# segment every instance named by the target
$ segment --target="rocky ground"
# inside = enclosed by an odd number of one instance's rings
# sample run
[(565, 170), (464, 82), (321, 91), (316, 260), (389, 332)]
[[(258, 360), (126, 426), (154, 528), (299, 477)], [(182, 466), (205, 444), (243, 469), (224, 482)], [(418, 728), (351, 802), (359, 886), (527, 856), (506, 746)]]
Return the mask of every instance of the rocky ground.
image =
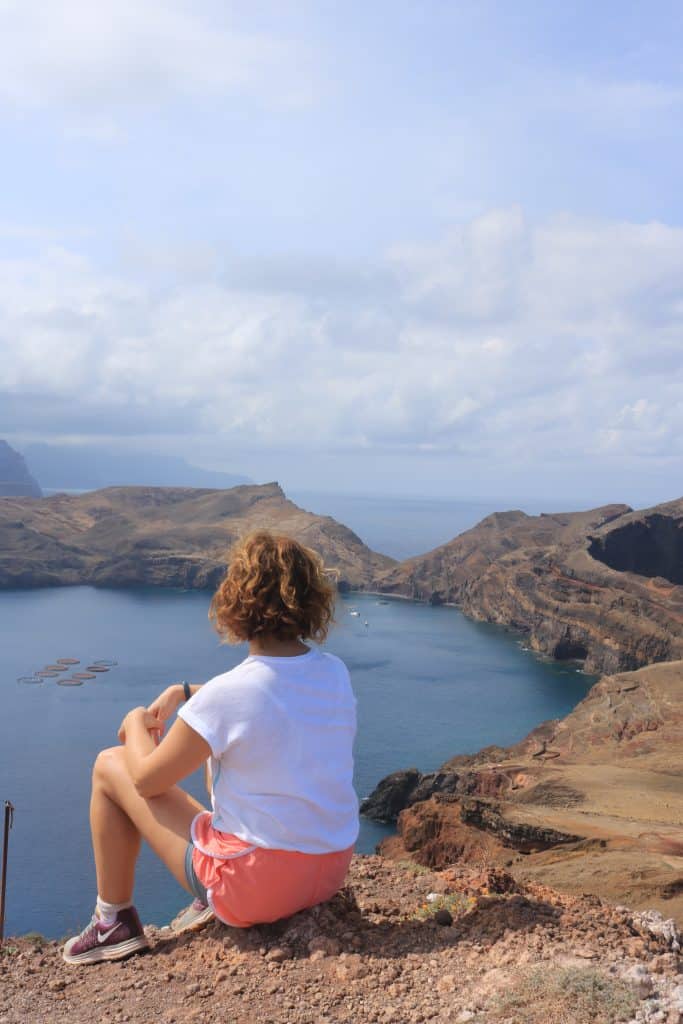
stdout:
[(201, 933), (172, 938), (167, 931), (150, 929), (153, 949), (121, 963), (72, 968), (61, 961), (58, 945), (33, 936), (5, 942), (0, 958), (0, 1024), (123, 1022), (171, 1024), (200, 1020), (203, 1024), (323, 1024), (327, 1022), (382, 1024), (589, 1024), (622, 1021), (679, 1024), (683, 1022), (683, 963), (680, 957), (680, 934), (657, 914), (638, 914), (587, 896), (567, 896), (537, 884), (519, 885), (505, 871), (454, 867), (438, 874), (407, 862), (390, 862), (376, 856), (357, 856), (352, 865), (347, 886), (329, 903), (276, 924), (239, 931), (212, 924)]

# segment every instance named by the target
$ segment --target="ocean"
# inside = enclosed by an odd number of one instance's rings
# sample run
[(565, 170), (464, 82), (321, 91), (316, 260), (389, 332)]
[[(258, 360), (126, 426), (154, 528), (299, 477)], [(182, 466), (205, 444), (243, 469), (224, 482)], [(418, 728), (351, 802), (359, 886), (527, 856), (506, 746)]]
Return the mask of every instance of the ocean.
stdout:
[[(208, 593), (151, 589), (113, 590), (78, 587), (0, 592), (0, 685), (3, 689), (0, 722), (0, 801), (11, 800), (17, 809), (10, 841), (6, 935), (34, 930), (55, 938), (81, 928), (92, 910), (95, 886), (88, 828), (89, 770), (99, 749), (115, 744), (118, 725), (129, 708), (148, 703), (169, 683), (183, 679), (200, 682), (239, 663), (246, 648), (221, 645), (207, 620)], [(355, 785), (359, 797), (365, 796), (384, 775), (399, 768), (434, 769), (449, 757), (493, 743), (508, 744), (518, 740), (542, 720), (566, 714), (584, 696), (593, 681), (570, 665), (541, 660), (526, 649), (521, 640), (495, 626), (471, 622), (455, 609), (352, 594), (341, 597), (327, 647), (347, 662), (358, 701)], [(163, 925), (188, 898), (147, 850), (142, 852), (135, 898), (144, 920)], [(79, 658), (81, 668), (99, 659), (116, 660), (118, 665), (75, 688), (59, 687), (52, 678), (39, 685), (20, 684), (17, 679), (63, 657)], [(369, 853), (390, 828), (363, 820), (357, 850)], [(200, 778), (193, 778), (188, 787), (200, 798), (204, 797)]]
[(425, 553), (445, 543), (474, 526), (491, 513), (517, 508), (531, 515), (536, 515), (542, 512), (573, 511), (579, 509), (580, 505), (569, 507), (565, 501), (559, 510), (553, 500), (508, 498), (486, 499), (453, 499), (401, 498), (340, 494), (307, 490), (286, 490), (287, 496), (299, 506), (320, 515), (329, 515), (350, 528), (372, 549), (399, 560)]

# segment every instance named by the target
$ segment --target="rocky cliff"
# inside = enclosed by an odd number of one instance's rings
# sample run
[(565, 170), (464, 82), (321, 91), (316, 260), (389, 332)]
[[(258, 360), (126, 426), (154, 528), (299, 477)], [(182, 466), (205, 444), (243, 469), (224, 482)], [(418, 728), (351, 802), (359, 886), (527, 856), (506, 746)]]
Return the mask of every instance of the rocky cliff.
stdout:
[(624, 505), (612, 505), (585, 512), (529, 516), (520, 511), (493, 514), (469, 531), (424, 556), (412, 558), (376, 575), (369, 588), (437, 603), (453, 603), (473, 618), (494, 622), (527, 634), (530, 646), (557, 659), (580, 659), (591, 672), (613, 672), (632, 669), (655, 662), (683, 658), (683, 498), (651, 509), (636, 512)]
[(6, 441), (0, 439), (0, 497), (17, 496), (42, 497), (42, 492), (40, 486), (30, 473), (22, 455), (9, 446)]
[(398, 820), (398, 835), (382, 842), (381, 851), (388, 856), (413, 859), (428, 866), (442, 868), (457, 862), (503, 865), (519, 880), (537, 880), (571, 892), (591, 892), (636, 906), (652, 906), (683, 923), (683, 661), (604, 677), (566, 719), (544, 723), (512, 749), (488, 748), (473, 756), (455, 757), (435, 772), (423, 774), (413, 769), (386, 777), (362, 806), (364, 814), (383, 821)]
[(330, 902), (274, 924), (240, 930), (211, 923), (203, 933), (174, 938), (168, 931), (147, 928), (153, 949), (127, 961), (77, 968), (62, 963), (57, 944), (34, 937), (8, 941), (0, 954), (0, 1020), (5, 1024), (32, 1024), (39, 1021), (90, 1024), (93, 1020), (142, 1024), (181, 1024), (192, 1021), (207, 1024), (424, 1024), (613, 1024), (617, 1021), (645, 1024), (683, 1024), (683, 980), (679, 933), (673, 924), (654, 913), (637, 913), (590, 896), (570, 897), (538, 884), (519, 884), (505, 871), (463, 867), (440, 873), (374, 857), (355, 857), (345, 888)]
[(80, 584), (103, 586), (151, 585), (196, 588), (215, 588), (225, 568), (226, 552), (233, 541), (247, 531), (264, 527), (289, 534), (319, 551), (329, 566), (338, 570), (340, 587), (361, 587), (377, 574), (391, 567), (393, 561), (368, 549), (352, 531), (330, 518), (307, 513), (288, 500), (277, 483), (240, 487), (225, 490), (137, 487), (110, 488), (75, 496), (60, 494), (37, 501), (25, 498), (0, 499), (0, 588)]

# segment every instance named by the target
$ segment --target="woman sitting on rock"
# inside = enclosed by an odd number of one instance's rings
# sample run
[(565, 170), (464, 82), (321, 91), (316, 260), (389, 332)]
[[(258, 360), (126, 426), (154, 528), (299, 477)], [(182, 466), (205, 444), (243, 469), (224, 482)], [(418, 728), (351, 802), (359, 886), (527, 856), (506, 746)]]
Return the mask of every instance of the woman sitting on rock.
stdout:
[[(290, 538), (258, 532), (237, 545), (231, 553), (228, 571), (212, 600), (210, 614), (219, 633), (230, 642), (249, 641), (248, 655), (238, 666), (197, 687), (182, 682), (166, 689), (149, 708), (137, 707), (126, 715), (118, 733), (122, 745), (101, 752), (94, 765), (90, 817), (98, 890), (95, 914), (85, 930), (65, 944), (63, 958), (72, 965), (118, 959), (149, 946), (133, 902), (135, 864), (144, 838), (181, 885), (196, 897), (194, 903), (177, 920), (176, 931), (199, 926), (213, 916), (235, 928), (277, 920), (330, 898), (343, 885), (358, 832), (358, 801), (352, 784), (355, 701), (347, 670), (340, 658), (306, 645), (304, 641), (324, 642), (333, 615), (334, 591), (316, 554)], [(211, 813), (176, 785), (211, 758)], [(159, 743), (166, 722), (177, 711), (177, 719)]]

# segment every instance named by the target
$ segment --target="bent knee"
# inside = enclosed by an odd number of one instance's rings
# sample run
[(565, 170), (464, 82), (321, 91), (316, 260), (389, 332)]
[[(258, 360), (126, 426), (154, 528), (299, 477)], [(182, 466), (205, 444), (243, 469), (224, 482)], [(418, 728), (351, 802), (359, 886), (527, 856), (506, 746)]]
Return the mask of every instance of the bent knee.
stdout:
[(122, 746), (106, 748), (100, 752), (95, 760), (93, 767), (93, 782), (105, 782), (110, 780), (125, 769), (124, 750)]

